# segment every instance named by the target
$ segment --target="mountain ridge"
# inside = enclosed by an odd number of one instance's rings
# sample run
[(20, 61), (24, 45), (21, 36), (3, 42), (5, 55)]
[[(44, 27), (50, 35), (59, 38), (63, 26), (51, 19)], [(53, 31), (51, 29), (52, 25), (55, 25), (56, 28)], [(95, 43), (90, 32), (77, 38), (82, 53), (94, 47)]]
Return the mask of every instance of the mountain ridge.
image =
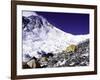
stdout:
[(34, 57), (38, 58), (40, 56), (36, 53), (39, 51), (39, 52), (44, 51), (48, 53), (51, 52), (55, 54), (61, 52), (68, 46), (72, 44), (78, 45), (80, 43), (88, 39), (89, 39), (89, 34), (85, 35), (73, 35), (69, 33), (65, 32), (61, 30), (49, 23), (46, 19), (39, 15), (33, 12), (25, 14), (22, 15), (25, 17), (25, 20), (22, 21), (25, 21), (26, 19), (26, 25), (25, 23), (21, 23), (23, 24), (22, 28), (23, 26), (23, 61), (27, 61), (24, 55), (27, 54), (28, 54), (32, 57)]

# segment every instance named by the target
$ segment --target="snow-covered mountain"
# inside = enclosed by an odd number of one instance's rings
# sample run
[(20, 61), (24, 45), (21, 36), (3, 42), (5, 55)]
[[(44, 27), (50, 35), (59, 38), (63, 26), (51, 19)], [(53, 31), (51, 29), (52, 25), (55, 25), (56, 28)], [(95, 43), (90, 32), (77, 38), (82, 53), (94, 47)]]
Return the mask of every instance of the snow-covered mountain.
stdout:
[[(85, 35), (73, 35), (69, 33), (67, 33), (61, 30), (49, 23), (46, 19), (39, 15), (34, 12), (23, 12), (23, 18), (22, 16), (23, 21), (22, 19), (23, 23), (22, 21), (23, 35), (22, 34), (23, 38), (23, 60), (24, 62), (28, 60), (30, 56), (31, 57), (35, 56), (37, 59), (39, 56), (38, 52), (39, 52), (43, 51), (47, 53), (51, 52), (55, 54), (61, 52), (68, 46), (72, 44), (75, 44), (76, 45), (88, 39), (89, 39), (89, 34)], [(27, 55), (29, 56), (26, 56)]]

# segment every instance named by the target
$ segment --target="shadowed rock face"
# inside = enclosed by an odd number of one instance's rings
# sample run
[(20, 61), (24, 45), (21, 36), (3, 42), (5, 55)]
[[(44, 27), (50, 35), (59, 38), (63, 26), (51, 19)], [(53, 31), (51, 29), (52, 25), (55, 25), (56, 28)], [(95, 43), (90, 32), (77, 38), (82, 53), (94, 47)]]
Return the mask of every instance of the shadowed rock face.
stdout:
[[(41, 27), (43, 24), (42, 19), (40, 17), (36, 16), (32, 16), (26, 17), (24, 16), (22, 17), (23, 21), (22, 19), (23, 22), (22, 23), (24, 24), (23, 29), (26, 28), (27, 28), (26, 31), (32, 31), (33, 29), (37, 27), (37, 28), (41, 28)], [(38, 25), (37, 26), (37, 24), (38, 24)]]

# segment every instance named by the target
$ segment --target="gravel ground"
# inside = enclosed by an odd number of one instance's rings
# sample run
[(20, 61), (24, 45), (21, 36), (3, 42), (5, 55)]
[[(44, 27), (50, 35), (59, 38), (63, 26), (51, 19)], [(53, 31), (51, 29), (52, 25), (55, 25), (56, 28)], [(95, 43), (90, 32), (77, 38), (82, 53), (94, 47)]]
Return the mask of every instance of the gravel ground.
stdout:
[[(33, 67), (36, 68), (48, 68), (52, 67), (50, 68), (57, 67), (68, 67), (83, 66), (88, 66), (89, 64), (89, 40), (87, 40), (77, 45), (77, 50), (74, 52), (64, 52), (64, 51), (60, 53), (55, 54), (51, 53), (53, 54), (48, 56), (48, 55), (41, 56), (39, 59), (38, 58), (36, 62), (38, 62), (39, 65), (40, 63), (40, 67)], [(24, 63), (23, 67), (24, 69), (24, 65), (26, 70), (26, 65)], [(32, 67), (27, 67), (27, 68), (31, 68)], [(37, 63), (33, 63), (36, 64), (37, 64)]]

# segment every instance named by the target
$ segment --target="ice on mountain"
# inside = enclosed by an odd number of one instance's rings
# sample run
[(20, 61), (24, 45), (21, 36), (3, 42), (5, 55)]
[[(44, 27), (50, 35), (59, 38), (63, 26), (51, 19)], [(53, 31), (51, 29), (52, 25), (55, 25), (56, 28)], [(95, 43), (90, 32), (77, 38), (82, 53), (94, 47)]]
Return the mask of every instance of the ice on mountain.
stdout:
[[(89, 39), (89, 35), (73, 35), (69, 33), (67, 33), (50, 24), (46, 19), (39, 15), (34, 12), (32, 12), (24, 11), (22, 15), (25, 20), (23, 23), (23, 35), (22, 33), (23, 39), (23, 55), (28, 54), (29, 54), (30, 57), (34, 57), (39, 58), (39, 56), (38, 52), (45, 51), (43, 52), (49, 53), (51, 52), (55, 54), (62, 52), (62, 50), (63, 50), (68, 46), (72, 44), (78, 45), (81, 42), (87, 40), (85, 39)], [(25, 56), (23, 56), (23, 63), (25, 60)]]

